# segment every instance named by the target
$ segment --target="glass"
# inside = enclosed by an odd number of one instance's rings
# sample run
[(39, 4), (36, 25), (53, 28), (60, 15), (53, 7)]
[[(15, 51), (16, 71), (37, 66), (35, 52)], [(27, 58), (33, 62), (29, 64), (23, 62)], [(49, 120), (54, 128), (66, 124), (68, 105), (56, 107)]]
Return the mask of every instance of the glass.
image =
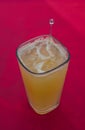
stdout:
[(55, 42), (56, 44), (60, 44), (59, 45), (62, 49), (66, 58), (66, 60), (62, 63), (56, 67), (52, 68), (52, 69), (45, 72), (38, 73), (36, 72), (31, 71), (22, 61), (20, 57), (20, 55), (22, 52), (23, 49), (24, 51), (26, 47), (30, 45), (32, 45), (32, 43), (38, 39), (39, 39), (39, 41), (48, 37), (50, 41), (50, 36), (48, 35), (41, 35), (43, 36), (36, 37), (32, 39), (25, 42), (18, 47), (16, 52), (19, 65), (21, 73), (25, 88), (27, 97), (29, 102), (29, 103), (35, 112), (39, 114), (45, 114), (53, 110), (58, 107), (59, 103), (60, 103), (60, 99), (62, 92), (65, 79), (70, 57), (70, 55), (68, 51), (58, 40), (53, 37), (52, 38)]

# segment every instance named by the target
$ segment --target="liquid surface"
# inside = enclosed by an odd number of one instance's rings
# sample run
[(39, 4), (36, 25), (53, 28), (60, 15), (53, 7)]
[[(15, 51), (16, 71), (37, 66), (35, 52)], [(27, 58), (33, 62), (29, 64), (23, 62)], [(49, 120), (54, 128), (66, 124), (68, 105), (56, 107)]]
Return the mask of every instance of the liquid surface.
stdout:
[(55, 43), (55, 42), (52, 37), (45, 37), (47, 38), (43, 38), (37, 39), (30, 44), (30, 43), (27, 44), (21, 47), (19, 52), (19, 56), (22, 63), (31, 71), (37, 73), (42, 73), (50, 70), (58, 66), (64, 62), (65, 62), (66, 58), (65, 49), (63, 49), (62, 45), (59, 43)]

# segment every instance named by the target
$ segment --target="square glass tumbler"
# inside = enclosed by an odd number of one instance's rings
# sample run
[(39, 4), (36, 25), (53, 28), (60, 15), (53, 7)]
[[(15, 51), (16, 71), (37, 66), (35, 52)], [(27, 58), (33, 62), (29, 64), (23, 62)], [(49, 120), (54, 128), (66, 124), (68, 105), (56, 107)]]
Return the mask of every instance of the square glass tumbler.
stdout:
[(64, 83), (69, 62), (70, 58), (70, 55), (68, 51), (59, 41), (54, 38), (53, 38), (56, 44), (60, 44), (58, 45), (61, 46), (62, 49), (66, 58), (66, 60), (62, 63), (56, 67), (51, 69), (51, 70), (41, 73), (37, 73), (33, 72), (27, 67), (26, 67), (24, 62), (22, 60), (20, 56), (23, 50), (30, 45), (32, 45), (37, 39), (41, 40), (46, 38), (50, 36), (47, 35), (41, 35), (43, 36), (36, 37), (21, 44), (17, 49), (16, 53), (19, 65), (20, 70), (24, 84), (24, 85), (26, 92), (26, 93), (29, 103), (35, 112), (39, 114), (45, 114), (55, 109), (59, 105)]

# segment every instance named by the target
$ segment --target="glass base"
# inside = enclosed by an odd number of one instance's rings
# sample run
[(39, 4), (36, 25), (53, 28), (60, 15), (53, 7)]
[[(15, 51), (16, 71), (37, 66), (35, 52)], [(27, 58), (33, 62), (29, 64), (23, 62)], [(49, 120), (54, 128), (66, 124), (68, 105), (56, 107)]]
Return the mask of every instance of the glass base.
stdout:
[(48, 109), (40, 110), (38, 110), (31, 105), (33, 104), (30, 104), (33, 109), (36, 113), (41, 115), (46, 114), (52, 111), (58, 107), (59, 106), (59, 102), (57, 105), (53, 106)]

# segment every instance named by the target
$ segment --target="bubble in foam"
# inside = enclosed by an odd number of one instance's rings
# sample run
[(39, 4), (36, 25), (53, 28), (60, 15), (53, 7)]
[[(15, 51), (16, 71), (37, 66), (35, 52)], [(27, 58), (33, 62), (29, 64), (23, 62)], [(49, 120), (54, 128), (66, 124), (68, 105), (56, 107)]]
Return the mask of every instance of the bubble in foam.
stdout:
[(41, 53), (40, 51), (41, 47), (37, 47), (37, 53), (39, 57), (43, 60), (45, 60), (51, 57), (47, 56), (46, 56), (42, 54)]
[(47, 51), (52, 58), (54, 56), (50, 49), (51, 49), (51, 45), (49, 44), (48, 43), (46, 47)]
[(34, 63), (35, 68), (38, 72), (39, 73), (45, 72), (42, 70), (42, 69), (44, 62), (41, 62), (35, 65)]

